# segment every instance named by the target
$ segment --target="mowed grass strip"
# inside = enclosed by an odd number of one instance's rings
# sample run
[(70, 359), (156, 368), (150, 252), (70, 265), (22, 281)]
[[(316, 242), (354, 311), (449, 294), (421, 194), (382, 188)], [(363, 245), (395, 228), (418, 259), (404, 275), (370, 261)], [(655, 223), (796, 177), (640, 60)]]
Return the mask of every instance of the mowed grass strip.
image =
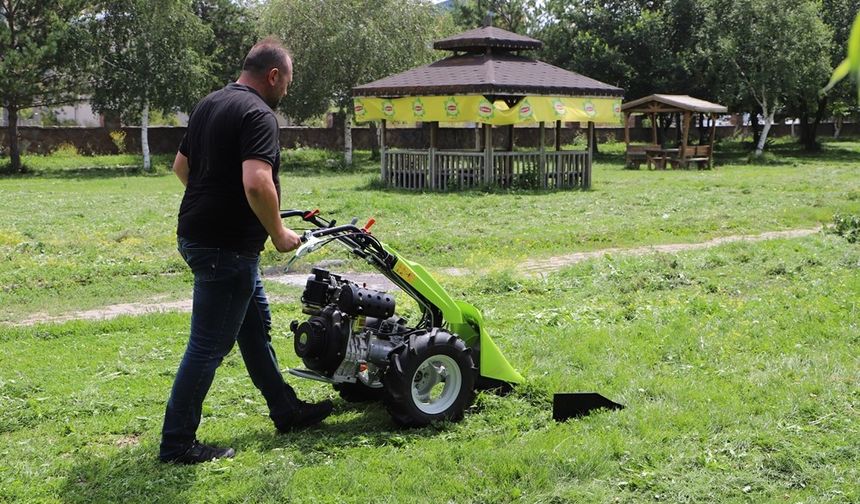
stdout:
[[(456, 267), (474, 270), (511, 269), (524, 260), (611, 247), (702, 241), (721, 236), (817, 226), (831, 221), (833, 213), (860, 214), (860, 142), (839, 142), (825, 145), (824, 154), (806, 157), (792, 145), (776, 145), (775, 165), (726, 164), (711, 171), (631, 171), (622, 169), (622, 144), (603, 145), (594, 170), (592, 191), (472, 191), (461, 193), (414, 193), (377, 189), (378, 165), (360, 152), (355, 170), (344, 170), (333, 153), (309, 150), (288, 151), (283, 165), (283, 207), (316, 208), (342, 223), (353, 217), (376, 218), (375, 235), (431, 269)], [(175, 249), (175, 222), (182, 193), (180, 183), (164, 169), (170, 160), (163, 158), (160, 176), (104, 168), (125, 158), (46, 157), (32, 162), (40, 167), (32, 176), (0, 178), (0, 322), (13, 322), (40, 313), (57, 314), (123, 302), (179, 299), (187, 296), (188, 274)], [(262, 264), (269, 269), (286, 263), (287, 258), (268, 248)], [(737, 162), (740, 151), (727, 144), (723, 162)], [(319, 258), (343, 254), (323, 250)]]
[[(396, 430), (380, 406), (336, 403), (336, 414), (319, 429), (283, 436), (276, 434), (235, 350), (220, 369), (206, 403), (201, 438), (238, 448), (237, 459), (190, 467), (165, 466), (155, 461), (163, 408), (186, 337), (188, 315), (174, 314), (3, 330), (0, 345), (0, 501), (41, 502), (655, 502), (857, 502), (860, 459), (858, 403), (860, 324), (860, 248), (838, 237), (824, 234), (800, 239), (734, 244), (684, 254), (605, 258), (575, 265), (543, 280), (528, 280), (503, 272), (480, 277), (451, 279), (450, 292), (482, 308), (489, 330), (511, 362), (527, 376), (529, 382), (507, 398), (483, 394), (461, 423), (407, 431)], [(597, 390), (628, 407), (561, 424), (551, 421), (551, 396), (553, 392)], [(297, 305), (275, 305), (275, 340), (282, 365), (299, 365), (286, 336), (289, 320), (301, 317)], [(293, 379), (302, 396), (317, 399), (335, 394), (324, 384)]]

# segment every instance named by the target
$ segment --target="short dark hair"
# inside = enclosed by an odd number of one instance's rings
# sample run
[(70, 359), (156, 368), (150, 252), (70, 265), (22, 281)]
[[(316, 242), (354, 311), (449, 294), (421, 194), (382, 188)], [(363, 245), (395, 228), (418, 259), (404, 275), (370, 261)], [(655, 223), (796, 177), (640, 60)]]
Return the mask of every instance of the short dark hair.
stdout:
[(255, 75), (260, 75), (264, 74), (273, 68), (277, 68), (284, 73), (287, 69), (287, 61), (292, 59), (289, 51), (280, 40), (273, 36), (269, 36), (255, 44), (248, 53), (244, 59), (243, 70)]

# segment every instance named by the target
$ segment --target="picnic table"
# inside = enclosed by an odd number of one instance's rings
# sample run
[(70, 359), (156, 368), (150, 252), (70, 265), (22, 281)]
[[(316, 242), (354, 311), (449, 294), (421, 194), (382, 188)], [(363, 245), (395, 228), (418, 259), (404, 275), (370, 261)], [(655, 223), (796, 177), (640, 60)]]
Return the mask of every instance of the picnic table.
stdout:
[(657, 146), (655, 147), (649, 147), (645, 149), (645, 156), (648, 169), (652, 169), (652, 163), (654, 168), (659, 169), (665, 169), (667, 164), (677, 159), (677, 156), (679, 152), (679, 148), (664, 148)]

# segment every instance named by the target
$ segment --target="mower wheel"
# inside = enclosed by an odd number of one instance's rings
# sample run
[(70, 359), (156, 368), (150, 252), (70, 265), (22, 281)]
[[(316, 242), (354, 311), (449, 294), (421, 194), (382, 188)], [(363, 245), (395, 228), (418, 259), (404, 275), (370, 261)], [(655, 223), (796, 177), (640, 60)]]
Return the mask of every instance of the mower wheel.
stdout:
[(462, 419), (464, 411), (473, 403), (475, 396), (475, 381), (477, 370), (472, 359), (470, 350), (460, 338), (439, 329), (434, 329), (428, 333), (412, 336), (408, 344), (390, 355), (391, 363), (383, 379), (385, 392), (384, 403), (389, 413), (397, 424), (406, 427), (423, 427), (435, 421), (457, 421)]
[(356, 403), (361, 402), (369, 402), (382, 400), (384, 395), (384, 388), (372, 388), (367, 386), (362, 383), (357, 382), (355, 383), (342, 383), (333, 385), (334, 389), (338, 391), (341, 398), (348, 402)]

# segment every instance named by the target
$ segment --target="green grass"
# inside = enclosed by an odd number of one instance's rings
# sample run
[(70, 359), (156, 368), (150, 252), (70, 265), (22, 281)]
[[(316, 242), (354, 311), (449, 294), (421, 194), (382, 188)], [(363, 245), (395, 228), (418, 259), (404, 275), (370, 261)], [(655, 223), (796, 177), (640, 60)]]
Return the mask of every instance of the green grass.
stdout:
[[(175, 251), (174, 228), (181, 190), (161, 158), (156, 175), (142, 174), (135, 159), (67, 157), (28, 158), (30, 174), (0, 177), (0, 498), (0, 502), (720, 502), (858, 502), (860, 473), (860, 359), (860, 248), (842, 236), (820, 233), (801, 239), (732, 244), (678, 255), (618, 256), (584, 262), (537, 281), (516, 276), (514, 269), (521, 260), (602, 248), (699, 241), (719, 236), (815, 226), (860, 214), (860, 142), (828, 143), (820, 156), (804, 155), (792, 145), (776, 142), (768, 166), (749, 166), (741, 144), (723, 144), (719, 168), (711, 171), (623, 171), (619, 145), (601, 145), (591, 191), (549, 192), (511, 191), (417, 194), (375, 188), (376, 165), (361, 152), (357, 168), (345, 170), (336, 154), (305, 150), (284, 155), (284, 207), (318, 208), (342, 222), (353, 216), (377, 218), (376, 235), (432, 270), (455, 265), (483, 273), (443, 279), (452, 294), (479, 306), (499, 347), (529, 381), (508, 398), (482, 394), (462, 423), (407, 431), (396, 430), (380, 406), (337, 403), (335, 415), (318, 430), (277, 436), (236, 351), (221, 366), (205, 407), (201, 439), (238, 448), (237, 459), (192, 467), (164, 466), (155, 460), (166, 398), (187, 337), (189, 314), (167, 314), (19, 327), (6, 324), (37, 313), (66, 313), (119, 302), (188, 298), (190, 277)], [(627, 409), (559, 424), (550, 419), (552, 392), (596, 390), (627, 405)], [(289, 322), (300, 317), (296, 289), (268, 283), (267, 288), (287, 301), (274, 304), (274, 341), (283, 366), (298, 365), (287, 337)], [(326, 385), (292, 379), (303, 397), (317, 399), (334, 395)], [(286, 258), (267, 249), (263, 266), (284, 264)]]
[[(164, 402), (186, 338), (188, 315), (155, 315), (96, 323), (79, 322), (5, 330), (0, 345), (0, 500), (28, 502), (286, 502), (654, 502), (857, 502), (860, 460), (858, 422), (860, 249), (837, 236), (818, 235), (803, 239), (732, 245), (675, 256), (605, 259), (583, 263), (542, 280), (522, 280), (506, 274), (457, 279), (451, 289), (484, 310), (490, 330), (507, 356), (528, 377), (529, 383), (508, 397), (482, 395), (462, 423), (407, 431), (397, 431), (379, 405), (356, 406), (337, 401), (335, 415), (317, 430), (277, 436), (236, 352), (226, 360), (207, 399), (201, 437), (238, 448), (237, 459), (189, 468), (160, 465), (155, 457)], [(551, 421), (551, 393), (595, 389), (627, 405), (627, 409), (560, 424)], [(293, 303), (275, 306), (275, 343), (284, 365), (298, 364), (284, 335), (290, 319), (301, 316)], [(323, 384), (294, 380), (302, 395), (318, 399), (333, 393)]]
[[(720, 236), (815, 226), (831, 222), (833, 214), (860, 214), (860, 143), (829, 143), (821, 157), (808, 157), (785, 145), (774, 146), (785, 163), (769, 167), (728, 164), (711, 171), (623, 171), (618, 145), (606, 145), (594, 169), (593, 191), (422, 193), (417, 194), (373, 188), (378, 168), (360, 152), (357, 169), (346, 171), (339, 167), (336, 155), (307, 149), (286, 155), (283, 178), (283, 207), (317, 208), (343, 222), (353, 217), (377, 219), (374, 231), (384, 240), (430, 268), (459, 267), (477, 270), (510, 268), (526, 259), (611, 247), (701, 241)], [(10, 321), (36, 313), (59, 313), (117, 302), (146, 300), (160, 294), (168, 299), (186, 296), (187, 271), (175, 251), (175, 223), (182, 187), (165, 169), (159, 176), (97, 168), (105, 160), (93, 157), (91, 168), (59, 169), (55, 160), (46, 161), (46, 168), (31, 175), (1, 178), (0, 223), (0, 321)], [(263, 265), (270, 268), (287, 262), (269, 248)], [(742, 157), (736, 146), (727, 146), (727, 163)]]

